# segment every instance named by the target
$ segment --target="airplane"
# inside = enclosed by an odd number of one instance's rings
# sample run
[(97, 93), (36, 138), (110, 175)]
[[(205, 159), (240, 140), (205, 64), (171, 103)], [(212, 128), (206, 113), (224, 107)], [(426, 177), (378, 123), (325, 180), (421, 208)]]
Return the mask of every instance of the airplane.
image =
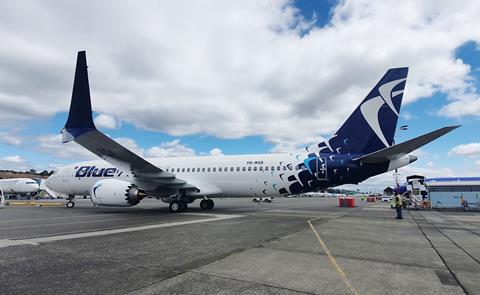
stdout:
[(36, 180), (29, 178), (11, 178), (9, 179), (0, 179), (0, 187), (1, 193), (5, 195), (8, 194), (18, 194), (33, 195), (37, 193), (39, 189), (39, 184)]
[(334, 135), (326, 141), (305, 147), (301, 152), (269, 154), (150, 158), (144, 158), (127, 149), (98, 130), (93, 122), (86, 56), (86, 51), (78, 51), (70, 109), (66, 123), (61, 132), (63, 143), (73, 141), (97, 155), (102, 160), (81, 162), (62, 167), (47, 179), (46, 185), (54, 191), (68, 195), (67, 207), (74, 207), (74, 195), (89, 195), (93, 204), (101, 206), (135, 206), (144, 198), (155, 198), (169, 204), (169, 212), (184, 212), (197, 198), (201, 209), (210, 211), (214, 206), (214, 197), (274, 197), (320, 190), (345, 184), (356, 184), (373, 176), (405, 166), (417, 160), (411, 152), (460, 126), (448, 126), (398, 144), (394, 144), (394, 137), (408, 72), (407, 67), (389, 69), (386, 73)]

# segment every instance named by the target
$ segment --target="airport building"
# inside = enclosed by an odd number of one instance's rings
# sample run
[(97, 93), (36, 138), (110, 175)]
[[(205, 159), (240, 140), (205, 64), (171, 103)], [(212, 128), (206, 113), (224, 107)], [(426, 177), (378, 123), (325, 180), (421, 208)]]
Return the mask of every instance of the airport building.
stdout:
[(465, 177), (461, 178), (431, 178), (426, 180), (426, 184), (429, 198), (430, 199), (432, 208), (462, 208), (462, 197), (465, 202), (467, 202), (469, 209), (480, 209), (480, 177)]

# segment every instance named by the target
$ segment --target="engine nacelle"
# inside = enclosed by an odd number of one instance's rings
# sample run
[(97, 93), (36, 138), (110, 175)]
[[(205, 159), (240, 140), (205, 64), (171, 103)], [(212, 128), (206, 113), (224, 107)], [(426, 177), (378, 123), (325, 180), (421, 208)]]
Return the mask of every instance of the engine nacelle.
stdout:
[(95, 183), (90, 192), (91, 199), (94, 204), (101, 206), (105, 206), (126, 207), (133, 206), (139, 203), (141, 199), (146, 195), (130, 183), (122, 180), (112, 179), (107, 179), (105, 180), (101, 180)]

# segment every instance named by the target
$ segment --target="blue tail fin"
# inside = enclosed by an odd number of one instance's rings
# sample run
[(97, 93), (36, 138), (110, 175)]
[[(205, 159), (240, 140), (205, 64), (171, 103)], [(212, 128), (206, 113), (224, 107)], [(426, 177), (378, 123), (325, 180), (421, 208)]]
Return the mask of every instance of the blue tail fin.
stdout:
[(408, 67), (389, 69), (383, 77), (371, 91), (337, 132), (327, 142), (323, 142), (318, 145), (320, 151), (327, 152), (324, 148), (328, 149), (332, 152), (358, 154), (370, 153), (392, 145), (402, 100), (408, 72)]

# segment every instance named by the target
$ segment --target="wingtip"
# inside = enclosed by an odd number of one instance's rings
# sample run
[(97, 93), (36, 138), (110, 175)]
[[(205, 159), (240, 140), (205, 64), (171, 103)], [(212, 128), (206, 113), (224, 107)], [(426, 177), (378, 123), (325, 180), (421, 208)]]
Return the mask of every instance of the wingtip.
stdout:
[(95, 128), (93, 121), (88, 77), (86, 55), (86, 51), (78, 51), (75, 73), (72, 95), (68, 117), (65, 127), (68, 128)]

